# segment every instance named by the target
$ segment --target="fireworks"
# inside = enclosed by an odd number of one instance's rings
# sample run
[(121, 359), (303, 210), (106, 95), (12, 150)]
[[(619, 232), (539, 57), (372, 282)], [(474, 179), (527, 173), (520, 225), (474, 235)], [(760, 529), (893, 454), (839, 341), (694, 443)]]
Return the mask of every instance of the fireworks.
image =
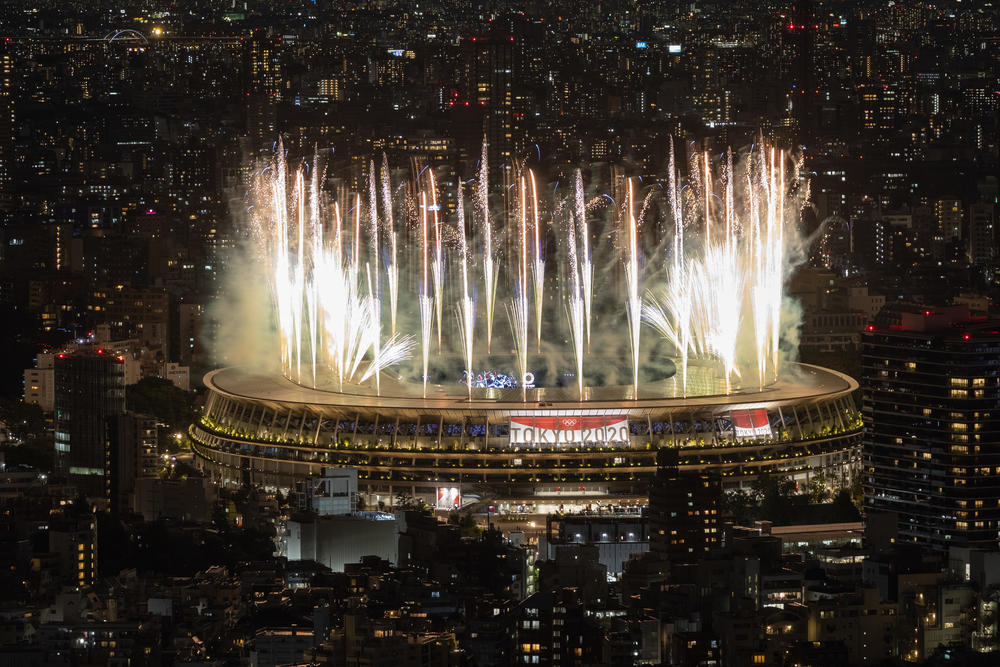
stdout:
[(466, 364), (465, 370), (469, 395), (471, 399), (473, 368), (473, 359), (475, 324), (475, 303), (469, 292), (469, 279), (468, 275), (469, 263), (468, 245), (465, 226), (464, 206), (461, 186), (457, 195), (457, 222), (459, 234), (459, 246), (462, 287), (461, 297), (458, 310), (458, 318)]
[[(797, 174), (786, 179), (786, 155), (775, 149), (754, 150), (735, 165), (731, 151), (715, 164), (708, 154), (691, 155), (687, 180), (675, 168), (673, 152), (664, 182), (650, 186), (628, 178), (618, 215), (600, 217), (600, 192), (588, 206), (582, 172), (574, 171), (566, 201), (542, 202), (537, 175), (527, 167), (514, 171), (512, 209), (499, 215), (491, 211), (485, 146), (473, 187), (441, 187), (432, 168), (414, 175), (402, 201), (394, 201), (388, 158), (367, 161), (360, 192), (342, 194), (346, 207), (322, 189), (324, 172), (317, 158), (292, 173), (281, 152), (258, 176), (250, 219), (271, 290), (284, 374), (295, 382), (314, 386), (371, 383), (380, 392), (382, 372), (408, 360), (419, 346), (421, 383), (426, 397), (434, 366), (432, 358), (460, 352), (471, 399), (478, 354), (491, 355), (497, 343), (493, 325), (496, 298), (502, 287), (511, 334), (498, 336), (513, 356), (522, 397), (526, 401), (531, 361), (563, 333), (569, 339), (579, 397), (586, 400), (585, 368), (594, 336), (603, 341), (599, 354), (609, 355), (626, 330), (630, 350), (632, 398), (641, 398), (643, 364), (663, 365), (663, 346), (640, 336), (643, 321), (660, 334), (677, 372), (669, 382), (678, 396), (693, 390), (691, 364), (713, 369), (725, 394), (747, 387), (762, 388), (779, 377), (783, 283), (786, 272), (786, 211)], [(546, 301), (546, 261), (555, 258), (551, 278), (561, 305), (553, 309)], [(443, 325), (444, 302), (455, 304), (457, 329)], [(644, 248), (642, 238), (664, 237), (663, 248)], [(664, 213), (651, 222), (647, 216), (660, 196)], [(556, 233), (553, 253), (547, 253), (549, 219)], [(625, 317), (613, 314), (606, 303), (624, 304)], [(485, 298), (476, 300), (475, 284), (483, 285)], [(559, 245), (565, 243), (564, 264), (560, 267)], [(616, 249), (604, 246), (611, 237), (619, 240)], [(659, 234), (646, 233), (647, 225), (655, 225)], [(616, 263), (624, 281), (614, 279)], [(477, 331), (477, 314), (485, 318)]]
[[(313, 170), (308, 196), (303, 171), (295, 175), (290, 199), (284, 162), (280, 160), (266, 171), (272, 173), (269, 191), (270, 210), (265, 218), (257, 220), (257, 238), (269, 267), (269, 278), (281, 340), (282, 363), (285, 374), (301, 383), (317, 384), (321, 362), (340, 387), (349, 382), (363, 382), (374, 376), (377, 387), (379, 371), (408, 357), (412, 343), (408, 337), (392, 336), (382, 338), (380, 304), (371, 287), (365, 292), (358, 283), (358, 254), (346, 261), (342, 249), (342, 222), (338, 207), (333, 207), (334, 242), (326, 243), (318, 181), (318, 170)], [(303, 372), (303, 357), (309, 368)], [(360, 237), (356, 233), (355, 249)]]
[(576, 228), (585, 224), (585, 217), (581, 217), (580, 211), (569, 217), (567, 232), (567, 250), (569, 262), (570, 280), (570, 287), (571, 291), (567, 308), (567, 313), (570, 326), (571, 339), (576, 365), (576, 375), (579, 398), (584, 399), (584, 384), (583, 365), (585, 353), (585, 341), (587, 334), (587, 327), (585, 321), (587, 311), (585, 304), (581, 266), (578, 247)]
[(633, 396), (638, 396), (641, 316), (642, 305), (639, 294), (639, 269), (638, 222), (634, 214), (634, 203), (633, 184), (630, 179), (627, 186), (627, 200), (624, 224), (625, 232), (626, 258), (625, 262), (626, 298), (626, 310), (629, 327), (632, 358), (633, 380)]
[(578, 169), (575, 174), (574, 193), (574, 209), (576, 224), (579, 230), (581, 245), (581, 251), (579, 257), (580, 276), (586, 328), (586, 341), (589, 348), (591, 333), (591, 321), (593, 286), (593, 267), (590, 249), (590, 234), (587, 219), (584, 195), (582, 174)]
[(486, 330), (487, 352), (491, 351), (495, 301), (498, 275), (496, 271), (493, 247), (493, 232), (489, 207), (489, 193), (487, 150), (487, 146), (484, 140), (481, 155), (477, 187), (478, 209), (481, 215), (483, 234), (483, 276), (486, 298)]

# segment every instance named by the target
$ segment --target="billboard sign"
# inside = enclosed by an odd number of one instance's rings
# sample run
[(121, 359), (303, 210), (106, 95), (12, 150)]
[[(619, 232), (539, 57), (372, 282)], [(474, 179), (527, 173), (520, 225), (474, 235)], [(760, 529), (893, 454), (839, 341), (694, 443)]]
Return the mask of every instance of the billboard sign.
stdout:
[(597, 443), (627, 442), (629, 438), (629, 429), (627, 417), (623, 416), (511, 416), (510, 421), (510, 444), (515, 445)]
[(736, 438), (753, 438), (768, 437), (772, 435), (770, 424), (766, 409), (760, 408), (755, 409), (743, 410), (734, 410), (732, 413), (734, 430)]
[(449, 487), (438, 487), (437, 492), (437, 499), (436, 508), (447, 510), (456, 509), (461, 506), (461, 496), (459, 488)]

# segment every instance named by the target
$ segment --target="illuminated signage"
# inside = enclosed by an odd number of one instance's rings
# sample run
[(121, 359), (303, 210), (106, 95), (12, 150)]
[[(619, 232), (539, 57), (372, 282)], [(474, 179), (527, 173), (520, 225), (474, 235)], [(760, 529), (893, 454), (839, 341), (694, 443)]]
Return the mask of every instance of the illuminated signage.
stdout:
[[(521, 386), (515, 375), (491, 370), (488, 370), (475, 373), (471, 376), (473, 388), (487, 388), (492, 389), (501, 388), (513, 388)], [(535, 380), (534, 374), (530, 371), (525, 374), (523, 385), (527, 388), (533, 388)], [(470, 376), (463, 370), (461, 381), (462, 384), (468, 384)]]
[(752, 438), (767, 437), (772, 435), (769, 419), (766, 410), (762, 408), (757, 409), (743, 410), (734, 410), (732, 413), (734, 429), (736, 438)]
[(677, 54), (681, 52), (681, 44), (668, 44), (668, 53), (673, 54)]
[(629, 429), (627, 417), (623, 416), (511, 416), (510, 421), (510, 443), (514, 445), (553, 444), (596, 443), (628, 442), (629, 438)]
[(635, 46), (636, 49), (646, 49), (648, 45), (646, 41), (636, 41)]
[(389, 55), (396, 57), (402, 57), (404, 53), (404, 49), (388, 49), (387, 51)]
[(461, 507), (461, 495), (458, 488), (450, 487), (438, 487), (437, 492), (437, 501), (436, 505), (437, 509), (444, 509), (449, 510)]

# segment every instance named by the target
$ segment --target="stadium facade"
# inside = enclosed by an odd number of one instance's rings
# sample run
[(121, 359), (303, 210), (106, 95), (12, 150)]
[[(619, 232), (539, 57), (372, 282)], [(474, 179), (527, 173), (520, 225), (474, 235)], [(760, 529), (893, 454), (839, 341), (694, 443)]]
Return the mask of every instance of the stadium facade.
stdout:
[(241, 368), (221, 368), (204, 377), (208, 392), (202, 418), (189, 428), (194, 450), (204, 469), (223, 484), (250, 483), (281, 489), (293, 489), (296, 482), (329, 466), (353, 466), (359, 471), (359, 492), (368, 506), (391, 506), (399, 496), (414, 497), (440, 509), (492, 504), (496, 511), (543, 512), (646, 505), (648, 485), (656, 470), (656, 451), (662, 447), (678, 448), (680, 468), (718, 473), (725, 491), (748, 487), (758, 475), (769, 472), (790, 476), (801, 485), (822, 474), (824, 480), (843, 482), (857, 469), (862, 422), (851, 395), (859, 385), (838, 371), (797, 364), (780, 381), (759, 391), (681, 398), (645, 398), (657, 394), (655, 386), (640, 387), (640, 399), (628, 398), (629, 387), (593, 388), (585, 401), (571, 399), (567, 390), (531, 390), (525, 403), (520, 390), (476, 390), (470, 399), (464, 386), (434, 387), (425, 397), (409, 383), (382, 383), (380, 396), (367, 386), (350, 386), (341, 391), (307, 388), (278, 375), (256, 375)]

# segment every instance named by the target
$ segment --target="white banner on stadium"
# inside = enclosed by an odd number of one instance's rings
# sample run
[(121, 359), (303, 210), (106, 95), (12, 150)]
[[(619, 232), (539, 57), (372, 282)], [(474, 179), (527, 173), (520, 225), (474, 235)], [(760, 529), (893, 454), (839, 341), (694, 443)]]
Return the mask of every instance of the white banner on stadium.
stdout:
[(510, 421), (510, 443), (514, 445), (594, 443), (628, 442), (629, 438), (629, 429), (627, 417), (623, 416), (511, 416)]

